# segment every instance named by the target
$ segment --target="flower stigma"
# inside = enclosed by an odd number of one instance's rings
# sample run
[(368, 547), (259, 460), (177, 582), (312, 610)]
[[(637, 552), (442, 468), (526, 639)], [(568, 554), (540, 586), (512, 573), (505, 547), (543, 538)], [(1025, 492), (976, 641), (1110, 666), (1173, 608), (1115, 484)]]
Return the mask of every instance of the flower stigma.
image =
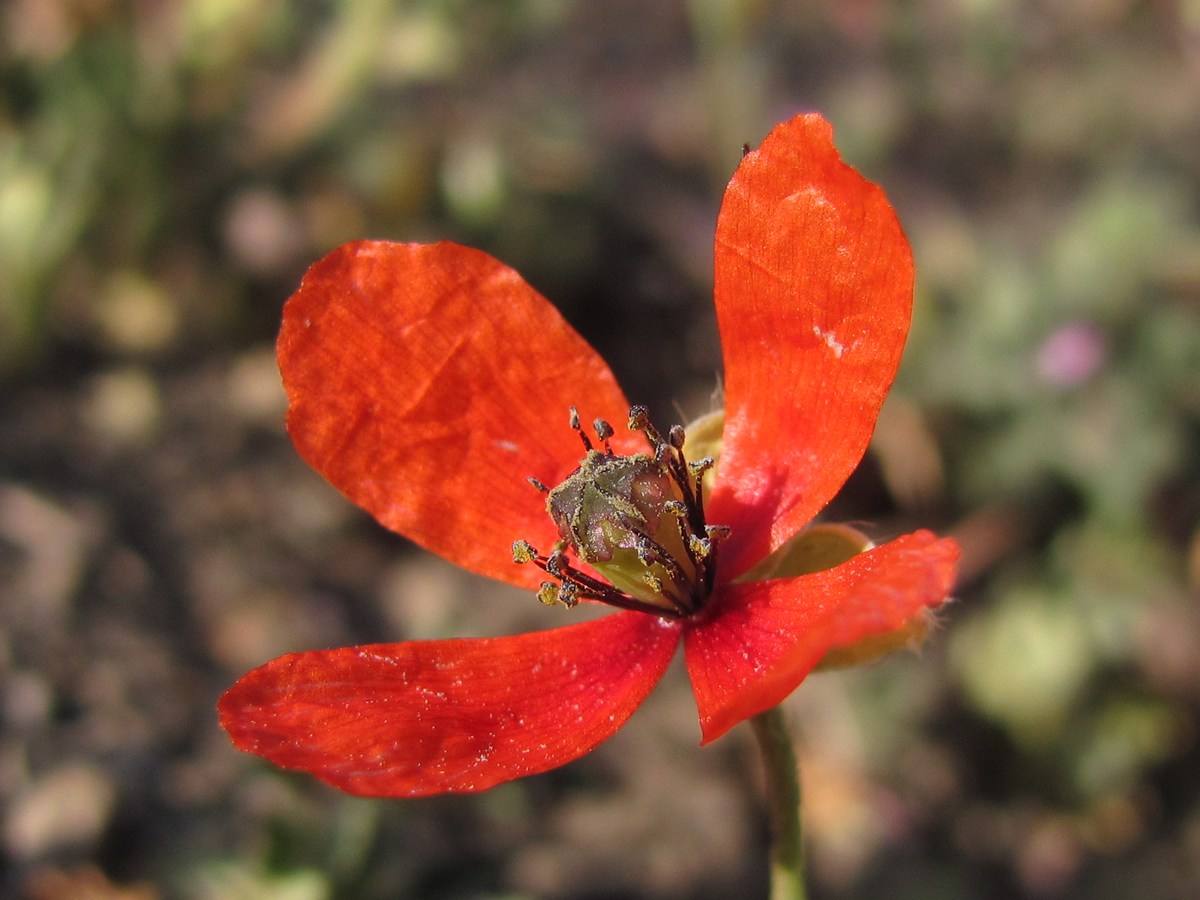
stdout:
[[(711, 593), (715, 582), (718, 542), (729, 535), (728, 527), (706, 525), (702, 480), (715, 461), (710, 456), (689, 463), (683, 452), (685, 431), (677, 425), (664, 436), (651, 424), (646, 407), (634, 406), (629, 411), (628, 429), (644, 434), (652, 452), (620, 456), (611, 449), (612, 425), (597, 418), (592, 427), (603, 449), (598, 451), (580, 423), (576, 409), (570, 408), (570, 426), (579, 434), (586, 453), (577, 468), (553, 489), (532, 478), (531, 483), (546, 495), (546, 507), (561, 536), (547, 556), (522, 539), (513, 543), (514, 562), (536, 564), (554, 580), (543, 581), (536, 595), (544, 603), (572, 607), (585, 598), (628, 609), (681, 618), (697, 613)], [(569, 561), (569, 551), (604, 577), (599, 578), (579, 570)]]

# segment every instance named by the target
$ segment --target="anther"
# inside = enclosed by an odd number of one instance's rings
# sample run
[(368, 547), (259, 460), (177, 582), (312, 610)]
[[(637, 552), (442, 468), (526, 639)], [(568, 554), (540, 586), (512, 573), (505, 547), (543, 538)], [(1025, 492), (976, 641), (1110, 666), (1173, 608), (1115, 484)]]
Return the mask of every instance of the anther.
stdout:
[(519, 564), (525, 564), (531, 562), (535, 562), (538, 556), (537, 550), (527, 541), (523, 540), (516, 540), (512, 545), (512, 557), (514, 561)]
[(704, 528), (709, 539), (713, 541), (719, 541), (728, 538), (732, 530), (729, 526), (721, 525), (711, 525)]
[(527, 478), (527, 481), (537, 490), (542, 493), (549, 493), (549, 488), (537, 478), (531, 476)]
[(676, 500), (668, 500), (663, 505), (663, 510), (668, 513), (681, 519), (685, 518), (688, 513), (688, 508), (684, 502)]
[(553, 606), (558, 600), (559, 590), (560, 584), (549, 581), (544, 581), (540, 585), (536, 593), (537, 599), (543, 604), (547, 606)]
[(568, 609), (573, 608), (578, 602), (579, 588), (577, 584), (565, 580), (558, 588), (557, 597), (558, 602), (562, 603)]

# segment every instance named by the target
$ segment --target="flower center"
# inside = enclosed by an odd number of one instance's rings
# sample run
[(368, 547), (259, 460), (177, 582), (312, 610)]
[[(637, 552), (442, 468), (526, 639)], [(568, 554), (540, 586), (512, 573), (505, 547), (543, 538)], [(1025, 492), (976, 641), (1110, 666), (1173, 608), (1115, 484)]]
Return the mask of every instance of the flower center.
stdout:
[[(675, 425), (665, 438), (650, 423), (646, 408), (635, 405), (629, 412), (628, 429), (645, 434), (652, 452), (623, 456), (614, 452), (609, 440), (614, 433), (610, 423), (598, 418), (592, 427), (604, 450), (596, 450), (572, 407), (570, 424), (581, 438), (586, 453), (578, 468), (554, 489), (530, 479), (547, 496), (546, 507), (561, 536), (549, 555), (542, 555), (524, 539), (512, 544), (515, 562), (536, 564), (555, 580), (543, 581), (537, 596), (544, 603), (572, 607), (581, 599), (590, 599), (627, 609), (683, 618), (699, 610), (711, 592), (715, 581), (718, 542), (729, 534), (729, 528), (705, 524), (702, 481), (705, 472), (715, 464), (711, 456), (689, 463), (683, 454), (684, 428)], [(597, 571), (601, 579), (579, 570), (569, 561), (568, 550)]]

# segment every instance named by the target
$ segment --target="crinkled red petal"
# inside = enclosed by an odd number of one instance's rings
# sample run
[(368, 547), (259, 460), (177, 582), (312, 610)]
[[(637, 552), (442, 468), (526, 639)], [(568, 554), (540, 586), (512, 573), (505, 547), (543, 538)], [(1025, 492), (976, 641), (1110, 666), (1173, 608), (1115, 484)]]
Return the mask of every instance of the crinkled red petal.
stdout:
[(511, 637), (383, 644), (286, 655), (246, 675), (219, 701), (221, 720), (236, 745), (283, 767), (307, 771), (344, 791), (368, 796), (408, 796), (483, 790), (505, 781), (555, 768), (588, 752), (619, 729), (663, 675), (678, 642), (680, 626), (645, 614), (626, 612), (546, 632)]
[[(531, 476), (552, 487), (572, 471), (584, 453), (579, 438), (568, 426), (568, 408), (576, 405), (585, 423), (601, 416), (618, 425), (627, 419), (628, 405), (608, 366), (550, 305), (512, 270), (482, 252), (449, 243), (428, 245), (362, 241), (341, 246), (311, 267), (297, 292), (287, 303), (277, 351), (289, 403), (287, 426), (300, 454), (339, 490), (389, 528), (465, 568), (520, 585), (537, 584), (542, 574), (532, 566), (517, 567), (511, 560), (511, 542), (524, 538), (546, 553), (558, 537), (541, 495), (526, 481)], [(619, 448), (644, 450), (645, 440), (621, 429), (613, 442)]]
[(817, 115), (805, 115), (776, 127), (758, 150), (745, 156), (727, 189), (717, 225), (715, 248), (715, 302), (724, 354), (726, 421), (718, 481), (709, 508), (709, 521), (731, 526), (734, 534), (722, 547), (722, 567), (727, 577), (738, 575), (805, 526), (842, 486), (867, 448), (879, 409), (894, 376), (909, 327), (913, 289), (913, 264), (909, 245), (883, 192), (841, 161), (832, 141), (832, 127)]
[(922, 530), (866, 552), (835, 568), (801, 577), (725, 585), (708, 610), (689, 623), (685, 634), (685, 656), (699, 710), (704, 743), (716, 739), (735, 724), (775, 706), (791, 693), (831, 648), (848, 646), (863, 638), (900, 629), (923, 609), (946, 601), (953, 584), (959, 549), (955, 542)]

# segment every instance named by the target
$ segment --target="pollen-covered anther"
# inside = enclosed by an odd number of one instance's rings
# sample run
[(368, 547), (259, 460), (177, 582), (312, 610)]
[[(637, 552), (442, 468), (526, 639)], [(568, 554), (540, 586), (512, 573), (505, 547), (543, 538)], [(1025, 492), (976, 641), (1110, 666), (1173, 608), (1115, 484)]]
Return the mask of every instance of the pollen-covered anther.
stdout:
[(676, 501), (672, 500), (663, 504), (663, 511), (680, 519), (686, 519), (689, 511), (687, 505), (681, 501)]
[(559, 587), (557, 594), (557, 600), (564, 606), (569, 609), (574, 607), (579, 601), (580, 589), (578, 585), (569, 581), (564, 581)]
[(728, 526), (720, 525), (706, 526), (705, 531), (710, 541), (717, 542), (728, 538), (731, 534), (731, 530)]
[(519, 564), (524, 564), (536, 561), (538, 555), (536, 550), (528, 541), (522, 540), (517, 540), (512, 545), (512, 557), (514, 561)]

